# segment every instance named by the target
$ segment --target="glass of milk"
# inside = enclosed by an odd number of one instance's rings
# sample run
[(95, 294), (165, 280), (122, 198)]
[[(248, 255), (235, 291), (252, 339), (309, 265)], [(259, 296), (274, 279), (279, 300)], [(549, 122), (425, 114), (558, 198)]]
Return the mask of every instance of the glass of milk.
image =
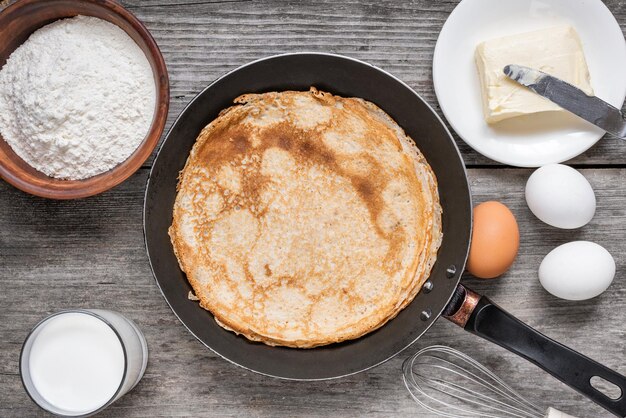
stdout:
[(49, 412), (65, 417), (79, 417), (92, 415), (104, 409), (132, 389), (140, 380), (146, 368), (148, 356), (146, 340), (141, 332), (133, 322), (118, 313), (106, 310), (88, 309), (77, 309), (58, 312), (46, 318), (36, 325), (27, 338), (23, 346), (20, 359), (20, 371), (24, 387), (35, 403)]

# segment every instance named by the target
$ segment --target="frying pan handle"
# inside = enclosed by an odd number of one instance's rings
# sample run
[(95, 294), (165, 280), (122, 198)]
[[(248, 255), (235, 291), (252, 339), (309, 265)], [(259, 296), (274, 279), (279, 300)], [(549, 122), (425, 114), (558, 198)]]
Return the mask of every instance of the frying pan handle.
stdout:
[[(626, 377), (571, 349), (549, 338), (520, 321), (486, 298), (460, 285), (454, 297), (444, 312), (444, 316), (470, 332), (499, 345), (533, 363), (619, 417), (626, 417)], [(592, 386), (591, 381), (592, 377), (598, 377), (611, 383), (619, 388), (621, 392), (617, 397), (608, 395)]]

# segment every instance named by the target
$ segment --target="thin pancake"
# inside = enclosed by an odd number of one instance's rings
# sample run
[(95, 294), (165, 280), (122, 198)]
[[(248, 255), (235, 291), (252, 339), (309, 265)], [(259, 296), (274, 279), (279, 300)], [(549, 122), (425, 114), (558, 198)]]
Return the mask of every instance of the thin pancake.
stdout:
[(176, 256), (203, 307), (211, 311), (220, 325), (253, 340), (268, 344), (307, 348), (357, 338), (381, 326), (392, 318), (412, 300), (428, 277), (441, 241), (441, 214), (435, 176), (415, 144), (389, 116), (373, 104), (361, 99), (339, 97), (312, 89), (307, 92), (286, 92), (242, 95), (234, 101), (237, 105), (225, 110), (201, 132), (181, 173), (170, 234)]

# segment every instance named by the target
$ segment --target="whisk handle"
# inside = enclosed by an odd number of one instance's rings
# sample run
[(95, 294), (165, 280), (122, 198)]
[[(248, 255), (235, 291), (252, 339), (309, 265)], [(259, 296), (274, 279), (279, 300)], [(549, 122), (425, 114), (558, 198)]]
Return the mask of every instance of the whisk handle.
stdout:
[[(485, 297), (476, 294), (467, 288), (467, 292), (479, 296), (476, 305), (464, 326), (465, 330), (482, 337), (507, 349), (525, 358), (619, 417), (626, 417), (626, 377), (575, 351), (547, 337), (519, 320), (505, 311)], [(595, 376), (599, 377), (618, 387), (622, 393), (618, 396), (610, 396), (593, 387), (590, 380)]]

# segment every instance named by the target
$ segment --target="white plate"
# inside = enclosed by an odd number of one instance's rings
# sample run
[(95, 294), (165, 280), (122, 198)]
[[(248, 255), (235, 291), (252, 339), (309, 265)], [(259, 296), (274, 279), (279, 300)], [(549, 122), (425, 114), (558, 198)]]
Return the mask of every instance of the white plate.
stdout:
[(582, 153), (596, 143), (603, 135), (604, 131), (570, 114), (549, 112), (505, 120), (491, 127), (483, 119), (480, 84), (474, 60), (474, 52), (477, 44), (488, 39), (568, 23), (574, 27), (581, 38), (595, 94), (620, 109), (626, 95), (626, 44), (619, 25), (607, 7), (599, 0), (463, 0), (453, 11), (442, 28), (434, 51), (433, 76), (435, 91), (443, 113), (453, 128), (466, 143), (480, 153), (499, 162), (520, 167), (533, 167), (565, 161)]

